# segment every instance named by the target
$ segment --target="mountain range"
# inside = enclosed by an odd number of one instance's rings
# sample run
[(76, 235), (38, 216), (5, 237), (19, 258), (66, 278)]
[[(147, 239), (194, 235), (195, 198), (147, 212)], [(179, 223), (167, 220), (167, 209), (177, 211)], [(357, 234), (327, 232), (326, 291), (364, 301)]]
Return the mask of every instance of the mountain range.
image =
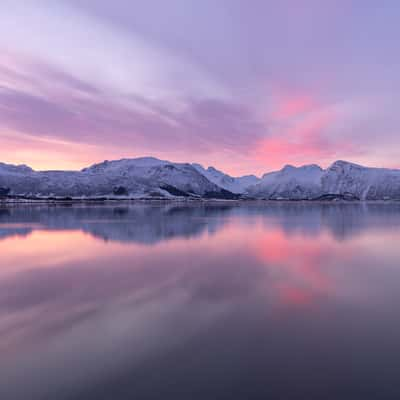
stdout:
[(314, 164), (297, 167), (287, 165), (281, 170), (264, 174), (261, 178), (251, 175), (239, 177), (232, 177), (212, 167), (205, 168), (199, 164), (175, 163), (150, 157), (104, 161), (79, 171), (36, 171), (25, 165), (13, 165), (0, 163), (0, 197), (4, 199), (164, 199), (172, 198), (207, 199), (254, 199), (277, 200), (352, 200), (356, 201), (379, 200), (400, 200), (400, 170), (380, 168), (371, 168), (344, 161), (336, 161), (326, 169)]

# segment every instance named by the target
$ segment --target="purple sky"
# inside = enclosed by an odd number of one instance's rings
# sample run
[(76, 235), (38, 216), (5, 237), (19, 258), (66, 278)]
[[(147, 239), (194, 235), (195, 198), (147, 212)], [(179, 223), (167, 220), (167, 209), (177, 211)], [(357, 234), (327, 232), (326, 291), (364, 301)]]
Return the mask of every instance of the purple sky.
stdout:
[(345, 0), (282, 0), (278, 1), (258, 0), (145, 0), (2, 0), (0, 7), (0, 162), (26, 163), (36, 168), (80, 168), (104, 159), (151, 155), (174, 161), (194, 161), (217, 167), (235, 175), (246, 173), (260, 174), (287, 164), (319, 163), (324, 167), (337, 158), (377, 166), (400, 167), (400, 91), (400, 54), (398, 40), (400, 36), (400, 5), (399, 1)]

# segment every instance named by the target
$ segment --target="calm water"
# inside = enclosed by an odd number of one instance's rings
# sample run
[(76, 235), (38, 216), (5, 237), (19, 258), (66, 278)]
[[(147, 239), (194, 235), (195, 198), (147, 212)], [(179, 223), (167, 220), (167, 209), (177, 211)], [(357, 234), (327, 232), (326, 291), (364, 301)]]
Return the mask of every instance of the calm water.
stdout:
[(169, 205), (42, 207), (0, 208), (0, 400), (73, 399), (203, 399), (363, 399), (400, 399), (400, 205), (231, 205), (183, 206)]

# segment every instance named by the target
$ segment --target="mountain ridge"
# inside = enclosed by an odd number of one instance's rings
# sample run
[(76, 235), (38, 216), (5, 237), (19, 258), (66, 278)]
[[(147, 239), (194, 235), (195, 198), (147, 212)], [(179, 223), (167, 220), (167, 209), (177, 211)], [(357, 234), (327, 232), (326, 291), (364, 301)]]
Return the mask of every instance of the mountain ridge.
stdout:
[(316, 164), (309, 164), (297, 167), (289, 164), (277, 171), (268, 172), (260, 178), (254, 175), (247, 175), (240, 177), (233, 177), (211, 166), (206, 169), (202, 165), (193, 163), (176, 163), (151, 157), (127, 158), (96, 163), (79, 171), (50, 170), (46, 171), (36, 171), (24, 164), (18, 165), (0, 163), (0, 198), (29, 198), (33, 199), (60, 198), (83, 199), (89, 198), (130, 199), (168, 198), (231, 199), (298, 200), (400, 200), (400, 170), (394, 169), (367, 167), (343, 160), (337, 160), (325, 169)]

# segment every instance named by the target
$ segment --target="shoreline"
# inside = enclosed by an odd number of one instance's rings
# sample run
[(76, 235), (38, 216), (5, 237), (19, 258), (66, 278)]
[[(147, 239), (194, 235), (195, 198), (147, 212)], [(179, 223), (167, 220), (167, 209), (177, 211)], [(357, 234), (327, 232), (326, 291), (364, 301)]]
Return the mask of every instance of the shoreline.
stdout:
[(323, 205), (336, 204), (351, 204), (355, 205), (372, 204), (400, 204), (400, 200), (391, 199), (383, 200), (362, 200), (328, 199), (324, 200), (316, 199), (263, 199), (231, 199), (177, 198), (156, 198), (152, 199), (148, 198), (126, 199), (106, 198), (67, 199), (48, 198), (38, 199), (20, 198), (18, 199), (0, 199), (0, 207), (32, 205), (83, 205), (87, 206), (92, 205), (116, 205), (123, 204), (127, 205), (140, 204), (173, 204), (188, 205), (211, 204), (228, 204), (232, 205), (261, 204), (269, 205), (276, 204), (301, 204), (306, 205), (319, 204)]

